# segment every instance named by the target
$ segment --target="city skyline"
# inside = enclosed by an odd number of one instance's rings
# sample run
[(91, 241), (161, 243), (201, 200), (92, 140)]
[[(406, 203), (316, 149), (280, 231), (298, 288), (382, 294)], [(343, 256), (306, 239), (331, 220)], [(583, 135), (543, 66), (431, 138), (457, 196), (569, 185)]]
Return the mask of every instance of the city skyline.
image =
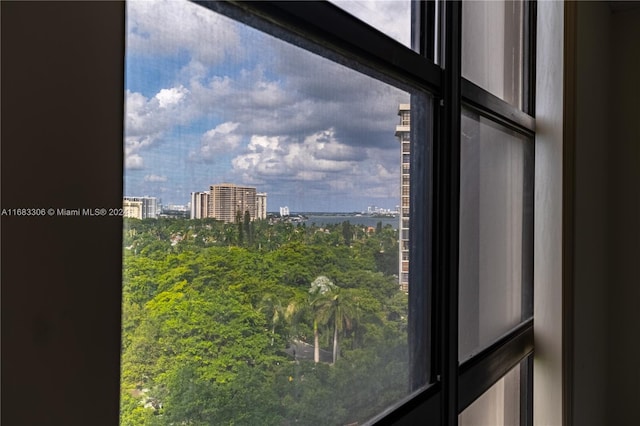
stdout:
[(400, 205), (397, 139), (394, 135), (398, 104), (408, 102), (408, 93), (288, 44), (191, 3), (171, 1), (167, 2), (128, 2), (126, 77), (125, 164), (125, 193), (153, 195), (167, 204), (187, 204), (191, 193), (200, 191), (212, 182), (228, 182), (259, 187), (268, 194), (270, 206), (288, 205), (291, 211), (360, 211), (367, 205)]
[[(291, 214), (306, 213), (349, 213), (375, 215), (396, 214), (400, 214), (400, 205), (386, 207), (370, 204), (353, 210), (335, 211), (293, 210), (289, 209), (288, 205), (272, 205), (271, 202), (265, 212), (271, 214), (279, 214), (285, 207)], [(187, 210), (191, 208), (193, 204), (193, 196), (199, 194), (209, 194), (208, 190), (194, 191), (188, 195), (189, 200), (185, 203), (165, 203), (161, 198), (153, 197), (149, 195), (132, 195), (128, 194), (123, 196), (123, 201), (127, 201), (138, 198), (141, 199), (156, 199), (157, 207), (159, 213), (164, 209), (174, 210), (180, 208)], [(265, 193), (258, 194), (269, 195)]]

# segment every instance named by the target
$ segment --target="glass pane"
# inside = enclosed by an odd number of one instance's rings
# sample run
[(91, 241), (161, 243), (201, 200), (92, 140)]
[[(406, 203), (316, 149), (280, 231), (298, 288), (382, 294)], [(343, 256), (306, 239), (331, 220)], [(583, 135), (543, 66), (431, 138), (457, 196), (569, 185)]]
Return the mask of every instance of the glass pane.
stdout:
[(463, 1), (462, 6), (462, 76), (520, 109), (522, 105), (523, 43), (523, 1), (491, 1)]
[(362, 424), (408, 394), (416, 380), (410, 381), (408, 336), (409, 228), (409, 179), (411, 103), (416, 97), (409, 89), (395, 87), (301, 49), (189, 2), (127, 2), (125, 189), (128, 217), (124, 221), (121, 425), (162, 424), (192, 424), (327, 425)]
[(523, 271), (523, 220), (525, 211), (523, 207), (526, 157), (529, 153), (526, 138), (468, 110), (463, 110), (461, 129), (461, 172), (459, 282), (459, 360), (463, 361), (519, 323), (521, 318)]
[(411, 0), (331, 0), (331, 2), (352, 15), (396, 40), (408, 47), (412, 48), (411, 32), (412, 30), (412, 15)]
[(508, 373), (461, 413), (458, 418), (458, 426), (520, 426), (520, 364)]

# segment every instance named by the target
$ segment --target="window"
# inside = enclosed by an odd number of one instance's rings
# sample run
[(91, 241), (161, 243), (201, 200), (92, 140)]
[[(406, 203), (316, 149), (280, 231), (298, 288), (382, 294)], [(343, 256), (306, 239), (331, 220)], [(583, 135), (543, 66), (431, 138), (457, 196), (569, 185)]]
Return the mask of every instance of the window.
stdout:
[[(21, 179), (3, 179), (2, 207), (17, 207), (37, 200), (57, 207), (94, 206), (118, 207), (122, 199), (121, 146), (122, 131), (124, 35), (124, 4), (109, 1), (100, 4), (3, 2), (3, 84), (3, 119), (3, 176), (21, 176)], [(117, 424), (118, 407), (118, 384), (120, 335), (121, 221), (117, 218), (24, 219), (3, 217), (3, 267), (2, 351), (4, 391), (2, 417), (9, 424), (45, 424), (54, 418), (65, 424)], [(560, 322), (559, 296), (561, 285), (556, 273), (560, 264), (560, 225), (558, 221), (561, 196), (561, 110), (552, 110), (562, 98), (562, 75), (549, 73), (550, 84), (537, 108), (542, 146), (536, 146), (536, 167), (543, 171), (544, 182), (537, 181), (536, 193), (550, 194), (549, 203), (536, 206), (536, 228), (557, 230), (548, 238), (546, 232), (536, 233), (536, 278), (547, 287), (539, 311), (549, 311), (558, 316), (536, 318), (538, 332), (542, 327), (542, 342), (559, 349), (561, 334), (555, 330)], [(562, 70), (563, 3), (542, 2), (537, 5), (546, 29), (540, 32), (538, 66), (545, 71)], [(546, 359), (547, 347), (539, 347), (546, 371), (538, 373), (550, 379), (543, 389), (536, 389), (549, 404), (535, 413), (558, 425), (561, 411), (559, 354)], [(415, 409), (430, 408), (431, 398), (413, 399)], [(86, 378), (91, 376), (92, 392), (86, 392)], [(38, 116), (39, 126), (28, 125)], [(70, 110), (77, 119), (69, 121)], [(24, 383), (39, 383), (35, 388)], [(549, 124), (554, 134), (549, 138)], [(101, 160), (87, 162), (87, 157)]]
[[(128, 220), (125, 232), (123, 375), (123, 423), (155, 416), (170, 422), (247, 421), (345, 424), (395, 420), (411, 422), (418, 402), (434, 424), (531, 423), (532, 283), (533, 80), (531, 72), (534, 4), (526, 1), (480, 4), (428, 2), (412, 4), (404, 35), (393, 35), (374, 18), (343, 3), (291, 2), (168, 4), (192, 9), (171, 14), (193, 23), (172, 31), (159, 27), (157, 44), (143, 21), (157, 19), (162, 8), (136, 3), (149, 8), (129, 30), (129, 47), (141, 52), (128, 63), (126, 189), (164, 191), (163, 196), (200, 201), (189, 216), (205, 218), (181, 229), (166, 217), (154, 223), (167, 227), (141, 243), (145, 224)], [(365, 197), (378, 197), (400, 214), (391, 226), (371, 232), (361, 220), (341, 215), (357, 202), (380, 214)], [(372, 246), (370, 269), (353, 271), (343, 263)], [(151, 277), (126, 268), (132, 265), (139, 269), (170, 265)], [(377, 138), (382, 124), (396, 140), (386, 146)], [(278, 217), (259, 218), (258, 211), (276, 212), (271, 200), (281, 207)], [(136, 63), (157, 74), (131, 72)], [(180, 217), (180, 205), (160, 215)], [(153, 171), (153, 162), (165, 165), (166, 174)], [(154, 49), (166, 59), (143, 57)], [(149, 149), (163, 143), (172, 147), (166, 151)], [(378, 331), (372, 318), (384, 318)], [(227, 175), (246, 186), (229, 184)], [(206, 247), (224, 247), (226, 255)], [(256, 47), (243, 53), (236, 46)], [(211, 258), (195, 260), (201, 251)], [(309, 410), (312, 401), (324, 409)], [(294, 201), (310, 207), (289, 207)], [(376, 293), (371, 283), (385, 289)]]
[(519, 108), (522, 107), (523, 52), (525, 36), (524, 3), (520, 1), (471, 1), (462, 3), (462, 76), (502, 99)]
[(459, 426), (474, 425), (516, 425), (521, 423), (520, 396), (521, 398), (520, 377), (521, 377), (520, 366), (517, 366), (503, 377), (461, 413), (458, 422)]
[(526, 223), (528, 198), (526, 194), (531, 194), (532, 164), (532, 141), (523, 136), (464, 108), (462, 117), (461, 164), (459, 310), (459, 360), (464, 360), (529, 317), (531, 312), (523, 312), (523, 306), (529, 306), (523, 288), (528, 286), (525, 263), (530, 262), (523, 247), (527, 242), (526, 237), (531, 231)]
[[(125, 139), (125, 194), (146, 194), (162, 207), (153, 218), (144, 214), (125, 218), (123, 261), (123, 329), (121, 395), (121, 424), (130, 426), (140, 422), (224, 424), (364, 424), (414, 392), (410, 382), (408, 320), (409, 258), (410, 229), (400, 229), (401, 224), (409, 225), (410, 197), (409, 176), (401, 189), (401, 176), (411, 161), (428, 166), (427, 147), (431, 142), (431, 95), (420, 86), (381, 73), (369, 64), (344, 64), (346, 57), (316, 44), (314, 52), (297, 46), (305, 40), (267, 25), (264, 32), (231, 17), (249, 19), (253, 14), (222, 3), (211, 5), (214, 11), (190, 2), (129, 2)], [(421, 157), (411, 157), (410, 140), (421, 141)], [(261, 202), (268, 206), (265, 218), (257, 214)], [(401, 222), (399, 207), (406, 213)]]

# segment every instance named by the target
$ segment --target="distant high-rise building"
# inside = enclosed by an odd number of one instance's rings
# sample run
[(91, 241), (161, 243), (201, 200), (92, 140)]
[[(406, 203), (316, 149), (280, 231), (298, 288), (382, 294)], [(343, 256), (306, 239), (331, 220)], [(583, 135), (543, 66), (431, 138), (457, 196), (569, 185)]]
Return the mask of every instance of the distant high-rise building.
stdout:
[(142, 197), (143, 205), (143, 218), (157, 218), (159, 213), (158, 199), (155, 197)]
[(209, 196), (209, 192), (191, 192), (190, 215), (190, 219), (200, 219), (208, 217)]
[(244, 219), (245, 212), (249, 211), (250, 220), (255, 220), (256, 216), (257, 193), (255, 187), (249, 187), (226, 183), (213, 185), (210, 186), (208, 204), (208, 216), (229, 223), (235, 222), (238, 211)]
[(123, 214), (127, 217), (135, 217), (140, 219), (153, 218), (157, 218), (159, 213), (158, 204), (158, 198), (145, 196), (143, 197), (123, 197)]
[(280, 207), (280, 216), (282, 217), (291, 215), (290, 214), (289, 207), (287, 206), (283, 206), (285, 207)]
[(256, 196), (256, 210), (255, 219), (266, 219), (267, 215), (267, 194), (265, 193), (257, 193)]
[(142, 201), (138, 200), (136, 201), (128, 199), (125, 197), (123, 201), (123, 217), (131, 218), (142, 219), (142, 213), (143, 209), (142, 205)]
[(401, 199), (399, 219), (399, 283), (401, 290), (408, 291), (409, 285), (409, 237), (410, 193), (410, 104), (400, 104), (398, 111), (400, 118), (400, 122), (396, 127), (395, 136), (398, 137), (401, 147)]

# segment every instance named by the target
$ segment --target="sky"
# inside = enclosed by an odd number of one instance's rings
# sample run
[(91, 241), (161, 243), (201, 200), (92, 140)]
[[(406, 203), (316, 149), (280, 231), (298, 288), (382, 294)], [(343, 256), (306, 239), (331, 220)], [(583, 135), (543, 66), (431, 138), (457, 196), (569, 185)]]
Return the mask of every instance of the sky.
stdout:
[[(230, 183), (255, 186), (259, 192), (267, 192), (268, 211), (278, 211), (280, 206), (288, 206), (291, 211), (365, 211), (371, 205), (392, 209), (399, 204), (400, 164), (400, 145), (394, 134), (399, 103), (409, 103), (409, 93), (337, 64), (194, 4), (179, 0), (145, 1), (127, 2), (127, 30), (125, 130), (125, 196), (157, 196), (165, 204), (188, 204), (191, 192), (206, 191), (211, 184)], [(340, 6), (407, 45), (409, 34), (407, 25), (400, 25), (408, 16), (408, 2), (381, 1), (367, 2), (352, 1)]]

